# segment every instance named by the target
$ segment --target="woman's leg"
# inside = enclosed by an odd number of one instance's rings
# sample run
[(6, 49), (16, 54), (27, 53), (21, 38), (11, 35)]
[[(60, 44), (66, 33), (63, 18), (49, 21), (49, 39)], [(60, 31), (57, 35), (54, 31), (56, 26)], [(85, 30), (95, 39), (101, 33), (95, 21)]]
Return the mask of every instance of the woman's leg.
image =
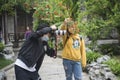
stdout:
[(74, 70), (73, 68), (74, 76), (75, 80), (82, 80), (82, 70), (81, 63), (79, 62), (74, 62)]
[(63, 64), (66, 76), (66, 80), (72, 80), (72, 65), (70, 60), (63, 59)]

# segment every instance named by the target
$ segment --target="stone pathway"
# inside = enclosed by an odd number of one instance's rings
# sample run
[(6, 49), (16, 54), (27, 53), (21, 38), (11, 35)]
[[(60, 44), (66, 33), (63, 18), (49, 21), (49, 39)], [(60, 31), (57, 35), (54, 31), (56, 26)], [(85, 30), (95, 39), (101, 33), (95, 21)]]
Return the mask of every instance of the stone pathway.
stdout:
[[(39, 71), (40, 77), (41, 75), (42, 80), (65, 80), (65, 76), (63, 67), (62, 63), (62, 59), (60, 58), (56, 58), (56, 59), (48, 57), (49, 56), (45, 56), (45, 58), (41, 68)], [(7, 79), (10, 80), (15, 80), (15, 77), (14, 68), (12, 68), (6, 71)], [(85, 73), (83, 73), (83, 80), (89, 80), (89, 76)]]

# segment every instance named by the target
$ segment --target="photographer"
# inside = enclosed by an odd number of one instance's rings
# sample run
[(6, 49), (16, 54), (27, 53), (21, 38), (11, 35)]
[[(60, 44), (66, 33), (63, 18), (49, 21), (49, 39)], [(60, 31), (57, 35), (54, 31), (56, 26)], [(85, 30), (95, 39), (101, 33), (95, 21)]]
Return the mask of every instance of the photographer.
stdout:
[(28, 38), (24, 43), (20, 50), (19, 51), (18, 58), (16, 59), (15, 66), (15, 70), (16, 80), (41, 80), (41, 79), (38, 73), (39, 68), (40, 68), (44, 58), (45, 53), (47, 53), (47, 55), (52, 57), (54, 55), (51, 53), (54, 53), (54, 50), (49, 47), (47, 42), (49, 38), (49, 34), (52, 30), (56, 30), (56, 26), (49, 26), (49, 24), (45, 23), (41, 23), (43, 24), (40, 24), (35, 32), (31, 32), (30, 36)]

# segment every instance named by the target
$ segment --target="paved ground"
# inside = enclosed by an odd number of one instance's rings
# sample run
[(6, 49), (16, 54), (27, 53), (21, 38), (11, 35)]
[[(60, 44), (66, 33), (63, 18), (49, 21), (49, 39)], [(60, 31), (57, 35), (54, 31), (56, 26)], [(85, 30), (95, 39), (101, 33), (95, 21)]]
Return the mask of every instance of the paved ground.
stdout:
[[(47, 56), (45, 56), (45, 58), (41, 68), (39, 71), (39, 73), (41, 76), (42, 80), (65, 80), (65, 76), (63, 67), (62, 63), (62, 59), (60, 58), (58, 58), (54, 59)], [(14, 68), (12, 68), (6, 71), (7, 79), (10, 80), (15, 80)], [(83, 80), (89, 80), (89, 76), (85, 73), (83, 73)]]

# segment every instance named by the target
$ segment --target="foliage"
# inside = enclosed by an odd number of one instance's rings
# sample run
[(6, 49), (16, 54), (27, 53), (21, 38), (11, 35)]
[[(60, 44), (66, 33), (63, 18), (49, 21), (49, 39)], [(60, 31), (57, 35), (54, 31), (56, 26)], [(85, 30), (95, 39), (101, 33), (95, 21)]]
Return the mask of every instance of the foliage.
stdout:
[(0, 44), (0, 52), (3, 51), (4, 47), (5, 47), (3, 43), (1, 41)]
[(87, 55), (87, 63), (90, 64), (92, 62), (96, 61), (97, 58), (103, 56), (99, 53), (95, 52), (87, 52), (86, 57)]
[(116, 28), (117, 28), (119, 35), (120, 33), (120, 1), (118, 0), (1, 0), (0, 3), (0, 14), (4, 14), (4, 12), (6, 12), (11, 15), (14, 15), (14, 9), (15, 7), (20, 8), (27, 12), (30, 12), (31, 10), (35, 11), (33, 15), (34, 20), (33, 24), (35, 29), (38, 24), (43, 21), (48, 22), (52, 24), (57, 24), (58, 27), (61, 23), (62, 23), (65, 18), (70, 17), (77, 21), (81, 32), (80, 33), (84, 35), (86, 35), (91, 38), (95, 41), (99, 39), (102, 35), (102, 37), (106, 37), (109, 31), (110, 30)]
[(14, 14), (13, 10), (14, 12), (14, 8), (15, 2), (12, 2), (12, 0), (7, 0), (9, 1), (5, 0), (1, 0), (0, 3), (0, 15), (3, 14), (4, 14), (5, 10), (9, 15), (13, 15)]
[(6, 11), (8, 15), (14, 15), (15, 10), (15, 6), (16, 8), (20, 8), (26, 12), (30, 12), (33, 8), (34, 4), (33, 3), (37, 1), (40, 2), (37, 0), (33, 1), (35, 0), (1, 0), (0, 3), (0, 15), (4, 14)]
[[(48, 41), (49, 47), (54, 48), (55, 48), (55, 37), (50, 37), (50, 40)], [(58, 41), (57, 42), (57, 50), (62, 50), (63, 49), (63, 45), (61, 40), (60, 40)]]
[(108, 61), (103, 63), (106, 64), (107, 64), (115, 75), (120, 76), (120, 64), (119, 60), (115, 59), (111, 59)]
[(54, 42), (51, 38), (48, 42), (49, 47), (54, 48)]
[(35, 11), (33, 15), (34, 19), (35, 19), (34, 22), (34, 27), (35, 27), (40, 23), (43, 21), (50, 22), (48, 23), (56, 24), (64, 21), (65, 18), (72, 17), (74, 20), (77, 16), (78, 4), (77, 4), (79, 0), (74, 1), (76, 0), (68, 0), (70, 1), (66, 0), (45, 0), (47, 1), (43, 1), (40, 3), (35, 5), (38, 5), (34, 7)]
[(0, 69), (1, 69), (10, 64), (14, 62), (13, 61), (4, 59), (5, 58), (0, 58)]
[(69, 14), (65, 17), (70, 17), (74, 20), (76, 20), (77, 16), (78, 18), (78, 13), (77, 12), (79, 11), (79, 7), (80, 3), (81, 0), (63, 0), (63, 3), (66, 7), (67, 11), (65, 11)]
[(100, 53), (101, 51), (103, 54), (114, 55), (119, 55), (120, 51), (120, 46), (117, 44), (103, 44), (99, 46)]
[(58, 50), (62, 50), (63, 48), (63, 44), (61, 40), (58, 44)]
[(120, 18), (119, 20), (120, 16), (120, 1), (118, 0), (87, 0), (82, 3), (83, 4), (82, 8), (83, 8), (80, 12), (78, 18), (78, 22), (80, 22), (79, 25), (80, 28), (83, 33), (87, 34), (87, 35), (92, 37), (92, 40), (98, 40), (101, 36), (101, 34), (104, 34), (105, 37), (109, 31), (110, 30), (114, 28), (118, 28), (117, 29), (120, 34)]

